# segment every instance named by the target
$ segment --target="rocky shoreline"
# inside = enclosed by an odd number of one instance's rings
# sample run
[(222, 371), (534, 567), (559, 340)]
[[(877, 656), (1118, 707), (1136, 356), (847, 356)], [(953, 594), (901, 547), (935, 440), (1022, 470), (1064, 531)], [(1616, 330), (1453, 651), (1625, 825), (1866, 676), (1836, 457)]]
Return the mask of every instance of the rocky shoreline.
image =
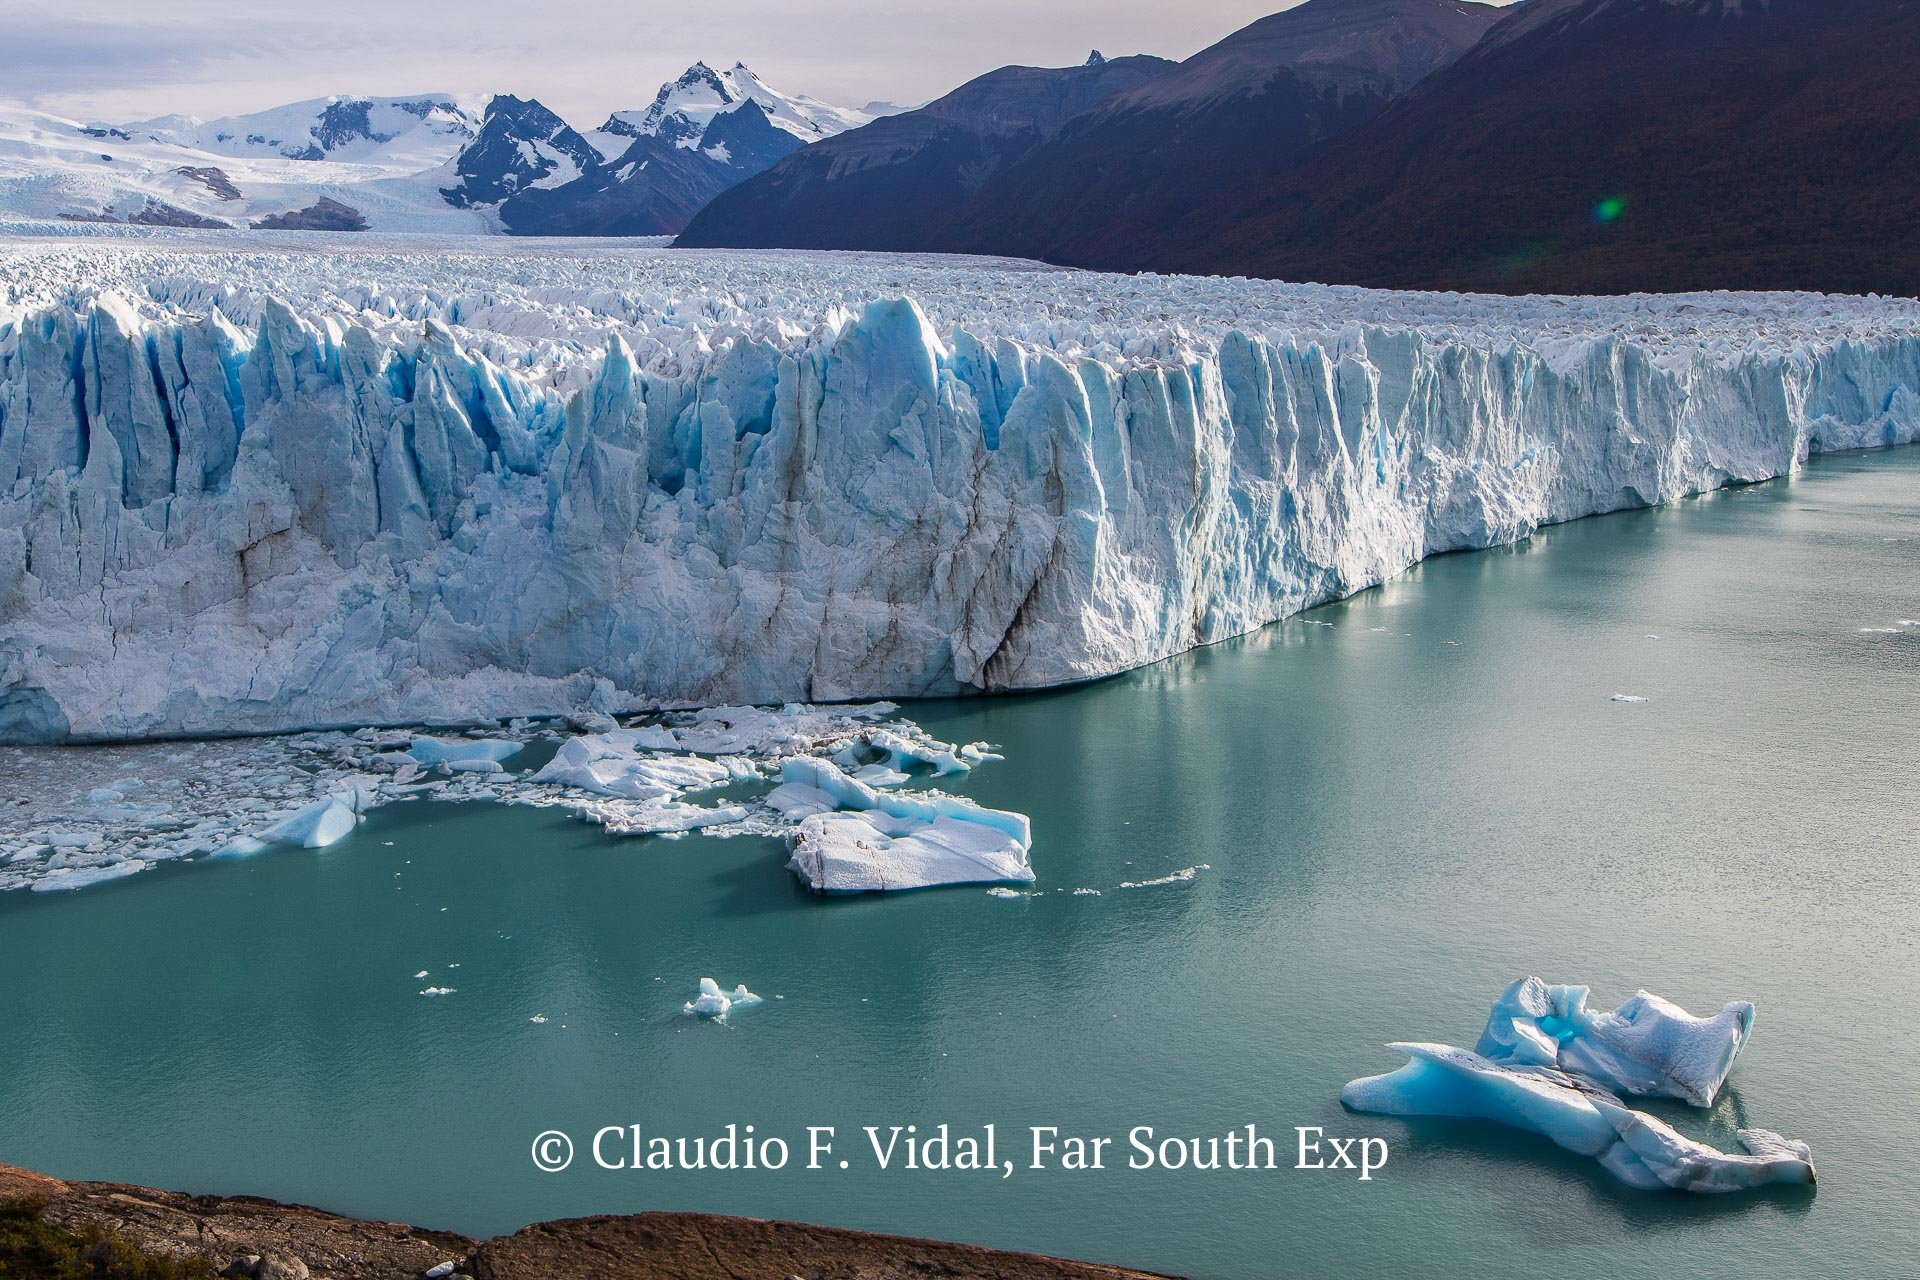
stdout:
[(400, 1224), (368, 1221), (259, 1198), (203, 1196), (111, 1183), (66, 1181), (0, 1164), (0, 1202), (37, 1204), (42, 1221), (60, 1230), (104, 1232), (153, 1257), (202, 1262), (222, 1276), (267, 1280), (418, 1280), (422, 1277), (479, 1280), (884, 1280), (908, 1276), (936, 1276), (956, 1280), (1155, 1280), (1149, 1273), (965, 1245), (784, 1222), (697, 1213), (657, 1212), (542, 1222), (487, 1241)]

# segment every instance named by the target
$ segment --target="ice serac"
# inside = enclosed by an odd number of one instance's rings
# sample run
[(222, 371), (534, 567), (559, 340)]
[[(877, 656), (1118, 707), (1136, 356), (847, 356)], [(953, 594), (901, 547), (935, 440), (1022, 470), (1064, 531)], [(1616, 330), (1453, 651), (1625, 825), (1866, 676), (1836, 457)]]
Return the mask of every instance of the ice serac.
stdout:
[(1254, 282), (1102, 277), (995, 264), (751, 255), (338, 256), (0, 249), (0, 732), (12, 738), (100, 740), (735, 702), (760, 704), (1038, 688), (1097, 678), (1230, 637), (1376, 583), (1437, 552), (1512, 542), (1544, 524), (1790, 473), (1810, 451), (1905, 442), (1920, 433), (1920, 326), (1912, 303), (1789, 296), (1579, 300), (1369, 294)]

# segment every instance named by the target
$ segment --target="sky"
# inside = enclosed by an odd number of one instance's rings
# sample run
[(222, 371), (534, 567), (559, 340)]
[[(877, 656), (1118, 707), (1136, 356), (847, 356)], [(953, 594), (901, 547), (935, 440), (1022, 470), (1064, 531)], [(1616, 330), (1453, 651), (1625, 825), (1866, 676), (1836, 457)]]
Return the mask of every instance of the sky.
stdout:
[(121, 122), (174, 112), (212, 118), (335, 93), (366, 95), (514, 93), (539, 100), (577, 124), (595, 124), (611, 110), (644, 106), (663, 83), (700, 58), (719, 67), (743, 60), (775, 88), (854, 106), (878, 99), (916, 105), (998, 65), (1075, 65), (1096, 46), (1109, 56), (1141, 52), (1181, 59), (1261, 15), (1292, 6), (1293, 0), (630, 0), (335, 0), (323, 4), (224, 0), (69, 0), (57, 7), (34, 0), (0, 0), (0, 100), (88, 120)]

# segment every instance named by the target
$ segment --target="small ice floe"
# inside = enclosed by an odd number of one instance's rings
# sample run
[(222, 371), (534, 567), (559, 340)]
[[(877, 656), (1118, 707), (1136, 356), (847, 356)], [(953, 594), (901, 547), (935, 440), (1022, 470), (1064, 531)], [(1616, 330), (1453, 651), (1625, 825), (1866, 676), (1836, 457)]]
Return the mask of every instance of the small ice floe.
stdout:
[(337, 841), (352, 831), (360, 820), (365, 804), (356, 792), (338, 792), (300, 807), (257, 835), (265, 843), (312, 848), (324, 847)]
[(715, 980), (704, 976), (699, 981), (699, 996), (683, 1006), (683, 1014), (719, 1020), (723, 1020), (732, 1009), (756, 1005), (763, 1002), (761, 997), (749, 991), (744, 984), (740, 984), (731, 992), (723, 992)]
[(152, 864), (139, 858), (130, 858), (121, 861), (88, 867), (66, 867), (53, 869), (31, 885), (33, 892), (53, 892), (74, 890), (127, 877), (147, 869)]
[(1211, 869), (1210, 864), (1199, 864), (1184, 868), (1164, 876), (1147, 880), (1122, 882), (1118, 887), (1122, 889), (1136, 889), (1169, 885), (1193, 881), (1200, 871)]
[(1532, 976), (1513, 983), (1496, 1003), (1475, 1052), (1431, 1042), (1389, 1044), (1410, 1061), (1393, 1073), (1351, 1081), (1340, 1095), (1347, 1107), (1375, 1114), (1472, 1118), (1496, 1121), (1545, 1136), (1568, 1150), (1593, 1157), (1613, 1176), (1637, 1188), (1725, 1193), (1773, 1183), (1813, 1183), (1815, 1174), (1808, 1145), (1759, 1128), (1737, 1131), (1745, 1153), (1726, 1153), (1688, 1138), (1657, 1117), (1627, 1107), (1620, 1094), (1676, 1098), (1702, 1108), (1712, 1105), (1751, 1029), (1755, 1010), (1749, 1002), (1731, 1003), (1711, 1018), (1699, 1018), (1644, 990), (1612, 1012), (1586, 1009), (1587, 987), (1551, 986)]
[(1102, 891), (1096, 888), (1084, 887), (1077, 887), (1072, 890), (1073, 896), (1101, 896)]
[(540, 1025), (546, 1024), (549, 1020), (547, 1016), (543, 1014), (537, 1014), (529, 1017), (529, 1022), (533, 1024)]
[(217, 858), (239, 858), (251, 856), (272, 847), (265, 841), (248, 835), (237, 835), (209, 856)]
[(1646, 703), (1650, 700), (1646, 696), (1620, 693), (1616, 693), (1610, 696), (1610, 700), (1617, 703), (1636, 704)]
[(519, 753), (523, 748), (522, 742), (499, 739), (451, 739), (416, 735), (404, 755), (423, 765), (442, 764), (457, 770), (463, 769), (500, 772), (500, 763)]
[(416, 980), (422, 980), (428, 978), (430, 975), (430, 971), (424, 969), (413, 975)]
[(997, 886), (986, 890), (990, 896), (1003, 899), (1018, 899), (1033, 896), (1013, 889), (1002, 886)]
[(1861, 634), (1899, 634), (1899, 628), (1888, 626), (1879, 626), (1877, 627), (1862, 627), (1858, 629)]
[(430, 986), (419, 991), (419, 995), (429, 997), (436, 997), (454, 993), (457, 989), (449, 987), (442, 987)]

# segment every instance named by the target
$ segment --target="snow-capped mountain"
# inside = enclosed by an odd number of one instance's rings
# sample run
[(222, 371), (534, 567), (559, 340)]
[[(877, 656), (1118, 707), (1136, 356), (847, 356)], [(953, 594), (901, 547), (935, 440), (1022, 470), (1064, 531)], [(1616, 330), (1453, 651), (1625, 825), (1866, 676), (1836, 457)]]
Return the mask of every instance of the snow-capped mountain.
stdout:
[(496, 205), (522, 191), (565, 185), (601, 163), (601, 156), (584, 137), (538, 101), (497, 94), (488, 105), (478, 134), (454, 158), (455, 181), (440, 191), (449, 203), (462, 207)]
[(500, 205), (502, 225), (513, 234), (574, 235), (676, 235), (714, 196), (758, 174), (803, 147), (869, 123), (872, 115), (772, 89), (741, 62), (721, 73), (698, 61), (677, 79), (662, 86), (651, 105), (642, 111), (616, 112), (588, 138), (599, 159), (570, 182), (542, 181)]
[(483, 102), (445, 94), (386, 97), (330, 96), (213, 120), (174, 115), (118, 124), (80, 122), (27, 109), (0, 107), (0, 222), (108, 222), (220, 229), (310, 229), (649, 235), (676, 233), (712, 197), (806, 144), (864, 124), (874, 115), (774, 89), (738, 62), (721, 73), (700, 62), (661, 89), (646, 110), (614, 113), (598, 131), (580, 132), (538, 101), (501, 93)]
[(398, 98), (331, 97), (300, 102), (260, 112), (205, 121), (189, 116), (168, 116), (116, 126), (92, 126), (104, 139), (163, 143), (228, 157), (350, 161), (388, 166), (411, 173), (443, 163), (474, 137), (480, 126), (479, 114), (450, 95), (432, 94)]
[[(660, 88), (653, 102), (642, 111), (615, 111), (597, 131), (600, 139), (629, 139), (648, 135), (688, 147), (695, 146), (715, 119), (750, 102), (757, 104), (774, 127), (797, 137), (804, 145), (868, 123), (876, 115), (868, 111), (834, 106), (803, 95), (790, 95), (769, 87), (741, 61), (724, 71), (716, 71), (701, 60)], [(628, 144), (600, 142), (610, 159)]]
[[(490, 214), (456, 208), (441, 196), (442, 170), (469, 139), (465, 118), (430, 106), (406, 131), (390, 129), (383, 110), (370, 108), (364, 131), (358, 114), (302, 106), (235, 120), (305, 120), (305, 132), (289, 128), (231, 132), (225, 122), (196, 122), (180, 116), (131, 126), (88, 123), (25, 109), (0, 107), (0, 222), (124, 223), (240, 229), (258, 226), (468, 232), (495, 230)], [(304, 158), (311, 148), (325, 153), (318, 159)]]

